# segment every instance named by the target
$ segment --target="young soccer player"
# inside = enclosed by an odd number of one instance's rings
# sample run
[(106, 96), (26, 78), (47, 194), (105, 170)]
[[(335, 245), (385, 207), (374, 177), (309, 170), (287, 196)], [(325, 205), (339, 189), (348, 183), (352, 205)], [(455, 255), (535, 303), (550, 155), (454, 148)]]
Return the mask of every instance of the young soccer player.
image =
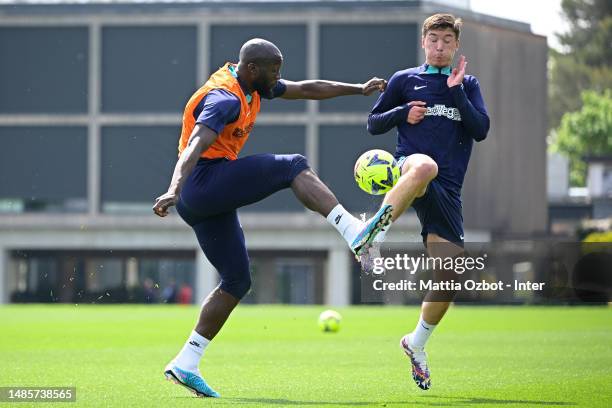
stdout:
[(386, 80), (372, 78), (364, 84), (354, 84), (317, 80), (295, 82), (279, 79), (283, 58), (279, 49), (272, 43), (261, 39), (253, 39), (242, 45), (238, 64), (227, 63), (212, 75), (206, 83), (189, 100), (184, 111), (182, 132), (179, 143), (180, 154), (168, 191), (157, 199), (153, 209), (156, 214), (162, 217), (167, 215), (169, 207), (175, 205), (179, 214), (193, 229), (205, 255), (221, 276), (220, 284), (204, 301), (197, 324), (178, 355), (167, 366), (164, 373), (167, 378), (190, 389), (199, 396), (218, 397), (218, 393), (207, 384), (199, 372), (199, 362), (208, 344), (212, 341), (236, 306), (251, 286), (249, 263), (243, 232), (238, 219), (237, 208), (259, 201), (281, 189), (291, 188), (297, 197), (307, 208), (320, 214), (344, 237), (353, 252), (360, 254), (363, 249), (390, 220), (392, 206), (386, 205), (365, 223), (355, 218), (342, 207), (334, 195), (310, 168), (305, 157), (298, 154), (286, 155), (262, 154), (238, 158), (239, 153), (255, 123), (262, 98), (309, 99), (324, 99), (343, 95), (368, 94), (385, 88)]
[[(392, 219), (396, 220), (410, 206), (415, 208), (422, 227), (421, 234), (431, 257), (459, 256), (463, 251), (464, 238), (461, 199), (461, 190), (474, 141), (485, 140), (489, 127), (489, 119), (477, 79), (466, 73), (467, 60), (461, 55), (456, 66), (451, 66), (455, 53), (459, 47), (461, 20), (449, 14), (437, 14), (425, 19), (422, 30), (422, 45), (426, 59), (423, 65), (396, 72), (391, 78), (385, 92), (380, 96), (369, 115), (368, 129), (371, 134), (382, 134), (393, 128), (397, 128), (398, 141), (396, 155), (402, 174), (396, 185), (385, 197), (383, 206), (392, 205)], [(401, 346), (411, 362), (413, 378), (419, 388), (426, 390), (430, 387), (430, 373), (424, 348), (429, 337), (448, 309), (453, 293), (444, 295), (428, 293), (422, 305), (421, 315), (415, 329), (401, 339)], [(377, 255), (374, 245), (362, 254), (362, 265), (370, 265), (372, 257)], [(384, 239), (384, 231), (376, 239)]]

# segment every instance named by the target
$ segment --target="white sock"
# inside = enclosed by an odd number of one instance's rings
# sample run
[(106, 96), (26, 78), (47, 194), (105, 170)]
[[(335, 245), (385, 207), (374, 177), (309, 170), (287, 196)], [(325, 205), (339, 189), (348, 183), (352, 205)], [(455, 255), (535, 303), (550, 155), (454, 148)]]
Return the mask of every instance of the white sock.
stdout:
[(350, 246), (365, 224), (352, 215), (340, 204), (337, 204), (331, 211), (326, 218), (329, 223), (336, 228), (336, 229), (348, 243)]
[(210, 341), (202, 336), (194, 330), (179, 353), (174, 360), (178, 367), (184, 370), (192, 372), (198, 372), (199, 363), (205, 349), (210, 342)]
[(409, 334), (409, 342), (411, 346), (416, 347), (423, 348), (428, 340), (433, 331), (437, 325), (433, 325), (425, 322), (421, 316), (417, 325), (413, 332)]

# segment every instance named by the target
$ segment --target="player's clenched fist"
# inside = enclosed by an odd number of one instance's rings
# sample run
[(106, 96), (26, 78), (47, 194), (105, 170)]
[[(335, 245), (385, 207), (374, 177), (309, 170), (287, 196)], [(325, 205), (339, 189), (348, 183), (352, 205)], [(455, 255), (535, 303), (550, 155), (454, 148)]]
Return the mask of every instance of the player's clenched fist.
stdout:
[(422, 121), (424, 117), (427, 110), (425, 102), (421, 101), (412, 101), (408, 103), (409, 109), (407, 118), (407, 122), (413, 125), (417, 124)]
[(154, 213), (160, 217), (164, 217), (168, 215), (168, 208), (175, 205), (178, 200), (178, 198), (176, 194), (168, 192), (157, 198), (153, 208)]
[(385, 90), (387, 84), (386, 80), (375, 77), (374, 77), (364, 84), (362, 86), (362, 94), (367, 96), (371, 94), (377, 90), (381, 92)]

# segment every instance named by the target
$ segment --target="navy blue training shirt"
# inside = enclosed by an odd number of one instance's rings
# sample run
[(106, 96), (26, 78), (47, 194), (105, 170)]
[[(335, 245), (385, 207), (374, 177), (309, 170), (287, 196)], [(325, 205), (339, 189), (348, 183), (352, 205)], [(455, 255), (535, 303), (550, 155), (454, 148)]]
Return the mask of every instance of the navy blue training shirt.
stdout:
[[(461, 189), (471, 153), (473, 140), (480, 141), (486, 138), (490, 123), (477, 79), (470, 75), (465, 75), (462, 85), (449, 88), (446, 83), (451, 67), (438, 68), (424, 64), (420, 66), (396, 72), (390, 79), (384, 93), (380, 95), (368, 118), (368, 131), (373, 135), (385, 133), (396, 126), (398, 139), (396, 150), (396, 157), (420, 153), (430, 156), (438, 164), (438, 173), (437, 180), (445, 187), (459, 194)], [(407, 119), (411, 101), (422, 101), (426, 103), (427, 111), (423, 120), (416, 125), (408, 124)]]
[[(237, 120), (239, 116), (241, 105), (240, 101), (235, 95), (228, 91), (223, 89), (214, 89), (207, 94), (194, 109), (193, 115), (197, 124), (202, 124), (219, 134), (226, 125)], [(283, 80), (279, 80), (268, 95), (260, 95), (262, 98), (271, 99), (281, 96), (286, 92), (286, 85)]]

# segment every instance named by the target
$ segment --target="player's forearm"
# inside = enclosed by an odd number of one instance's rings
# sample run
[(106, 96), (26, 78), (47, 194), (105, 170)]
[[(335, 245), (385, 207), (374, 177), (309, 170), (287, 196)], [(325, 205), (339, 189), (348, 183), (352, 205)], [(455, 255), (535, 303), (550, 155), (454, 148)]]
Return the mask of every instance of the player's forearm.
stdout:
[(318, 100), (331, 98), (339, 96), (362, 94), (363, 88), (361, 84), (352, 84), (332, 81), (318, 80), (309, 80), (305, 81), (300, 81), (300, 87), (303, 99), (313, 99)]
[(409, 107), (408, 105), (403, 105), (385, 112), (377, 113), (370, 113), (368, 117), (367, 128), (368, 132), (373, 135), (383, 134), (402, 123), (406, 120), (407, 114)]
[(214, 131), (203, 125), (197, 124), (186, 147), (181, 154), (175, 166), (171, 182), (169, 187), (168, 192), (175, 194), (179, 194), (185, 181), (190, 175), (198, 161), (202, 153), (206, 151), (218, 136)]
[(175, 194), (179, 194), (185, 181), (193, 170), (200, 156), (200, 152), (196, 151), (195, 146), (188, 146), (181, 154), (176, 164), (168, 191), (169, 192)]
[(462, 123), (469, 135), (478, 142), (483, 140), (486, 138), (490, 125), (490, 121), (488, 115), (478, 110), (470, 101), (464, 91), (459, 85), (451, 88), (451, 94), (457, 107), (461, 116)]

